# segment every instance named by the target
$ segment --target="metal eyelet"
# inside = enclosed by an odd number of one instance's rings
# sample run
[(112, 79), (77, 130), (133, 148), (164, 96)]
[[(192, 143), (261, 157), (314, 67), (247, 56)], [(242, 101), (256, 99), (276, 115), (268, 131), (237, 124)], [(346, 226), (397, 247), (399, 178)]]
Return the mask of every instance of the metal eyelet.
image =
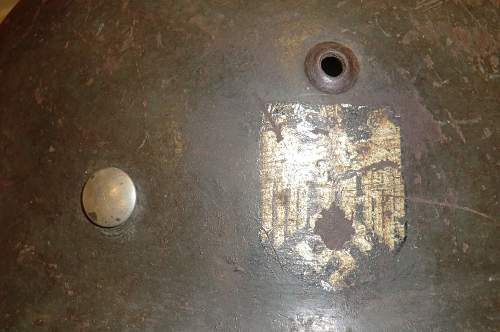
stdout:
[(354, 85), (357, 79), (360, 69), (358, 61), (351, 49), (345, 46), (335, 42), (324, 42), (314, 46), (307, 54), (305, 62), (305, 68), (306, 74), (311, 83), (318, 89), (326, 93), (337, 94), (347, 91)]

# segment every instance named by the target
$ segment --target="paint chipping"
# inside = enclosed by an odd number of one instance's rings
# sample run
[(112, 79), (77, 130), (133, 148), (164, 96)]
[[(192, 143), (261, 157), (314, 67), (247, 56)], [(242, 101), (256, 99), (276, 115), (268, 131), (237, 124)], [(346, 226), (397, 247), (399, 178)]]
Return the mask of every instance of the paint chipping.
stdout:
[(323, 210), (321, 213), (321, 217), (315, 222), (314, 233), (320, 236), (322, 240), (329, 249), (334, 250), (341, 249), (344, 243), (350, 240), (350, 238), (355, 234), (354, 229), (352, 226), (352, 220), (347, 219), (343, 210), (339, 207), (332, 203), (331, 207), (327, 210)]
[[(307, 280), (326, 289), (325, 282), (335, 288), (345, 287), (345, 280), (356, 268), (358, 264), (354, 252), (368, 255), (376, 244), (380, 244), (393, 251), (405, 238), (404, 184), (401, 175), (401, 151), (399, 127), (388, 118), (386, 110), (342, 105), (314, 106), (310, 105), (278, 103), (270, 105), (264, 113), (260, 141), (261, 156), (260, 161), (262, 242), (273, 247), (285, 267)], [(275, 129), (279, 127), (279, 136)]]

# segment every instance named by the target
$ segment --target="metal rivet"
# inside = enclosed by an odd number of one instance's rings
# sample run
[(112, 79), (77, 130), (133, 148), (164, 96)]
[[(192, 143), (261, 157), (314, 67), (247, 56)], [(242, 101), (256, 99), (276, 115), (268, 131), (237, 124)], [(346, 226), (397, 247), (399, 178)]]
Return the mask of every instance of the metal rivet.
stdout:
[(123, 171), (117, 168), (111, 167), (96, 171), (85, 183), (82, 195), (82, 203), (84, 211), (88, 218), (95, 224), (102, 227), (114, 227), (124, 223), (131, 215), (136, 203), (136, 190), (132, 179)]
[(357, 59), (351, 49), (336, 42), (326, 42), (315, 45), (308, 53), (305, 62), (305, 71), (311, 83), (318, 89), (324, 92), (338, 94), (346, 91), (352, 87), (356, 81), (359, 73), (359, 64)]

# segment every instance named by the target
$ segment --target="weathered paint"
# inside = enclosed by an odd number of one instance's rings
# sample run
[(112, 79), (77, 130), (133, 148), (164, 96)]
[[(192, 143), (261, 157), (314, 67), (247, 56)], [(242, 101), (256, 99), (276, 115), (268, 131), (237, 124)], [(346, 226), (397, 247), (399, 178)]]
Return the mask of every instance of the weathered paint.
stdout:
[[(405, 1), (202, 1), (174, 2), (152, 1), (42, 0), (21, 2), (0, 26), (0, 97), (0, 222), (2, 229), (0, 237), (0, 331), (195, 331), (218, 330), (267, 331), (496, 331), (500, 283), (499, 168), (498, 55), (498, 9), (493, 0), (426, 1), (426, 5)], [(292, 100), (314, 104), (352, 103), (362, 105), (390, 105), (401, 131), (409, 237), (396, 256), (375, 246), (367, 257), (352, 249), (358, 265), (354, 276), (343, 280), (356, 284), (346, 292), (328, 293), (306, 286), (262, 249), (257, 233), (255, 199), (260, 197), (258, 166), (261, 101)], [(125, 167), (138, 183), (139, 199), (130, 237), (103, 237), (83, 216), (79, 203), (82, 175), (109, 164)], [(334, 97), (316, 92), (304, 75), (304, 57), (314, 44), (330, 40), (342, 42), (355, 50), (361, 64), (361, 77), (351, 91)], [(174, 154), (170, 121), (177, 122), (185, 147), (175, 169), (167, 159)], [(301, 37), (294, 42), (281, 39), (296, 35)]]
[(16, 4), (19, 1), (17, 0), (0, 0), (0, 23), (2, 22)]
[(394, 251), (405, 238), (405, 203), (404, 185), (401, 173), (401, 151), (399, 127), (389, 119), (387, 109), (371, 109), (365, 106), (355, 107), (347, 104), (317, 106), (294, 103), (277, 103), (269, 105), (264, 114), (260, 145), (261, 153), (260, 161), (262, 241), (271, 246), (282, 263), (306, 279), (327, 289), (345, 286), (345, 278), (356, 269), (358, 263), (354, 252), (368, 256), (377, 242)]

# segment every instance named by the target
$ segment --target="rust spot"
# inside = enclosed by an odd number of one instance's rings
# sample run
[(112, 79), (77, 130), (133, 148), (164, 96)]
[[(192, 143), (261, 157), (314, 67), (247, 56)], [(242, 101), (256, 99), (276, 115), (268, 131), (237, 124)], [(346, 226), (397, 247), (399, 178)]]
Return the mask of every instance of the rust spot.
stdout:
[(2, 189), (10, 187), (14, 185), (14, 182), (9, 180), (0, 178), (0, 189)]
[(346, 242), (356, 233), (352, 226), (352, 222), (346, 218), (344, 211), (333, 202), (328, 210), (323, 210), (321, 214), (323, 216), (317, 220), (314, 229), (314, 233), (320, 236), (322, 240), (329, 249), (333, 250), (337, 250), (342, 248), (345, 242)]
[(42, 89), (39, 87), (37, 87), (34, 92), (34, 96), (35, 100), (38, 105), (42, 105), (45, 99), (43, 96)]
[(305, 65), (306, 74), (312, 84), (321, 91), (328, 93), (338, 94), (347, 91), (353, 86), (357, 79), (360, 69), (359, 64), (356, 57), (350, 48), (335, 42), (323, 42), (313, 47), (306, 56)]

